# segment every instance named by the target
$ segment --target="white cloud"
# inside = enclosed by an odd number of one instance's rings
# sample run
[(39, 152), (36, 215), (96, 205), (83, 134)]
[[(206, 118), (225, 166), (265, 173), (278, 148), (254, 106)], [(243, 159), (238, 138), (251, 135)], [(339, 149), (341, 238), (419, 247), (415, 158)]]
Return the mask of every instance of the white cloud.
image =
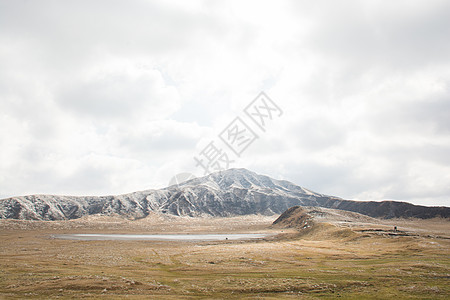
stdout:
[(3, 196), (36, 193), (82, 194), (111, 194), (165, 186), (176, 172), (203, 173), (195, 165), (193, 157), (227, 125), (263, 89), (285, 112), (271, 126), (232, 166), (240, 166), (288, 180), (320, 192), (353, 199), (395, 199), (430, 205), (450, 205), (449, 151), (450, 147), (450, 56), (450, 12), (448, 1), (407, 1), (383, 2), (369, 1), (277, 1), (130, 1), (126, 3), (111, 1), (20, 2), (0, 1), (0, 190)]
[(105, 118), (110, 121), (121, 120), (125, 119), (128, 122), (137, 118), (154, 119), (164, 119), (179, 108), (179, 96), (175, 88), (166, 84), (161, 74), (158, 70), (151, 70), (137, 68), (128, 62), (123, 66), (118, 66), (111, 70), (111, 66), (115, 62), (109, 62), (111, 64), (105, 68), (96, 65), (97, 71), (80, 74), (81, 79), (65, 83), (66, 86), (62, 88), (62, 92), (57, 97), (56, 102), (60, 105), (63, 110), (71, 110), (82, 117), (86, 116), (90, 118), (103, 120), (101, 119)]

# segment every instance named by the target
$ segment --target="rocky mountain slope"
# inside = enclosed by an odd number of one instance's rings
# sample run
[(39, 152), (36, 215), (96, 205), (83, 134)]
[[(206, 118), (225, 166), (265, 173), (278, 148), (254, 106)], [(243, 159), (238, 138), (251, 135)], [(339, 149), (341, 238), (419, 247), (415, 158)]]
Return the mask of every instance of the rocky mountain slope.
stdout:
[(110, 215), (117, 215), (132, 219), (144, 218), (151, 212), (182, 216), (227, 216), (257, 214), (267, 215), (280, 214), (289, 208), (295, 206), (319, 206), (335, 208), (363, 213), (380, 217), (400, 217), (404, 216), (425, 217), (450, 217), (450, 208), (445, 207), (433, 208), (415, 206), (411, 204), (399, 202), (360, 202), (346, 200), (313, 192), (287, 181), (278, 180), (243, 169), (232, 169), (215, 173), (203, 177), (193, 179), (178, 185), (174, 185), (160, 190), (150, 190), (115, 196), (103, 196), (99, 197), (87, 196), (83, 197), (46, 195), (35, 195), (7, 198), (0, 201), (0, 219), (49, 220), (61, 220), (74, 219), (93, 214)]

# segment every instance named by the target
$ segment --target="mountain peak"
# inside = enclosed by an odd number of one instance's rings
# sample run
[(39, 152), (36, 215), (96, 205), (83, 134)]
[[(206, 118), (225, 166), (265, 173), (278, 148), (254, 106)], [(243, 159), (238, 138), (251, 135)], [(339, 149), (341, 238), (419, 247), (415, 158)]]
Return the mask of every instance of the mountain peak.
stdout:
[[(213, 188), (220, 189), (226, 189), (235, 188), (259, 190), (279, 190), (287, 192), (288, 191), (294, 191), (319, 196), (323, 196), (321, 195), (307, 190), (288, 181), (273, 179), (265, 175), (261, 175), (243, 168), (233, 168), (221, 171), (220, 171), (201, 177), (189, 180), (178, 185), (178, 187), (183, 187), (199, 185), (207, 185)], [(168, 188), (176, 188), (175, 186)]]

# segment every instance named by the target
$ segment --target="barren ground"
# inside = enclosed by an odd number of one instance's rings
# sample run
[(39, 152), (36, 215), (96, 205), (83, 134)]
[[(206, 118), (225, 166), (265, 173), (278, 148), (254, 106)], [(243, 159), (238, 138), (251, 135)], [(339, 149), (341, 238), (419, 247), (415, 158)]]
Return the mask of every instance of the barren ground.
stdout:
[[(131, 299), (252, 298), (333, 298), (358, 299), (413, 298), (446, 299), (450, 298), (450, 221), (441, 219), (425, 220), (380, 220), (343, 214), (322, 216), (318, 214), (316, 225), (299, 233), (292, 229), (277, 229), (269, 227), (277, 216), (269, 217), (256, 216), (229, 218), (182, 218), (153, 215), (145, 219), (130, 221), (119, 218), (93, 216), (73, 221), (49, 222), (0, 220), (0, 298), (82, 298), (115, 299), (127, 297)], [(58, 233), (194, 233), (279, 233), (278, 237), (255, 241), (184, 242), (139, 241), (80, 241), (52, 239), (50, 235)], [(393, 226), (397, 226), (399, 231), (393, 232)]]

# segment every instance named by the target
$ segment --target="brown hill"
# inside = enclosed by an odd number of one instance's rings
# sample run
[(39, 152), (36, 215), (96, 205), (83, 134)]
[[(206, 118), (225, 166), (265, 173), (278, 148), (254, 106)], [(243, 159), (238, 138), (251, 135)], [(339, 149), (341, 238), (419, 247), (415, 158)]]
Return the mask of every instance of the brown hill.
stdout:
[(290, 228), (305, 229), (313, 226), (313, 220), (312, 216), (308, 214), (307, 210), (303, 207), (299, 206), (295, 206), (290, 208), (280, 215), (273, 223), (274, 227), (286, 228)]

